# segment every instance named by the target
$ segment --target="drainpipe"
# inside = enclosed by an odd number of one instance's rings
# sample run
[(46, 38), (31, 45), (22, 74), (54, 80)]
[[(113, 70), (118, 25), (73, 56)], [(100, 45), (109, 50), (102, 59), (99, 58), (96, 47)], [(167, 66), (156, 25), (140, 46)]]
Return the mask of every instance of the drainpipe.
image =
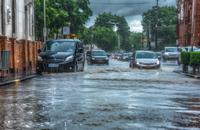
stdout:
[(192, 31), (192, 50), (193, 52), (193, 48), (195, 40), (195, 17), (196, 13), (195, 10), (196, 4), (196, 0), (193, 0), (192, 5), (192, 28), (191, 33)]
[(5, 0), (2, 0), (2, 34), (5, 35), (5, 14), (6, 16), (5, 11)]

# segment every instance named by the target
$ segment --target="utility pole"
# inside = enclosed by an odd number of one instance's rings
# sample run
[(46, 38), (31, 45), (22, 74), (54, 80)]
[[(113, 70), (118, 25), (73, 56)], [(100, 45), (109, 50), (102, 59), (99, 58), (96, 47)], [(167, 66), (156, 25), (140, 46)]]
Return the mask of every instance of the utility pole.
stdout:
[(44, 24), (43, 33), (44, 39), (44, 43), (46, 43), (47, 37), (47, 31), (46, 18), (46, 0), (44, 0), (44, 5), (43, 3), (44, 8), (43, 6), (44, 12)]
[(159, 0), (156, 0), (156, 18), (155, 31), (155, 47), (157, 50), (158, 42), (158, 14), (159, 4)]

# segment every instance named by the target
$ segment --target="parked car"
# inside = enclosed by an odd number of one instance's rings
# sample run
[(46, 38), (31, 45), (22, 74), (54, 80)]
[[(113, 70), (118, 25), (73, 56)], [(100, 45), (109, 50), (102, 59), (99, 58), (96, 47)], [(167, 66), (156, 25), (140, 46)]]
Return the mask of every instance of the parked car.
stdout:
[(155, 52), (149, 51), (136, 51), (135, 56), (133, 56), (131, 61), (130, 64), (130, 68), (136, 68), (134, 67), (141, 68), (160, 68), (160, 62)]
[(193, 47), (191, 46), (186, 46), (188, 47), (184, 47), (185, 51), (189, 52), (196, 51), (198, 48), (194, 46)]
[(180, 54), (180, 53), (177, 47), (165, 47), (165, 49), (163, 53), (163, 59), (164, 61), (169, 60), (177, 60), (178, 61)]
[(45, 43), (43, 50), (39, 50), (39, 54), (37, 62), (37, 72), (39, 73), (53, 71), (57, 71), (61, 72), (71, 70), (69, 71), (75, 72), (80, 71), (84, 71), (84, 64), (85, 60), (83, 44), (80, 40), (76, 39), (62, 39), (58, 40), (54, 40), (48, 41)]
[(124, 61), (128, 61), (129, 59), (129, 54), (127, 53), (122, 53), (121, 60)]
[(200, 52), (200, 49), (196, 49), (195, 52)]
[(88, 64), (107, 64), (108, 66), (109, 62), (109, 59), (105, 51), (103, 50), (93, 50), (92, 49), (91, 54), (88, 59)]
[(122, 56), (122, 53), (118, 53), (115, 55), (115, 59), (120, 60), (121, 60)]

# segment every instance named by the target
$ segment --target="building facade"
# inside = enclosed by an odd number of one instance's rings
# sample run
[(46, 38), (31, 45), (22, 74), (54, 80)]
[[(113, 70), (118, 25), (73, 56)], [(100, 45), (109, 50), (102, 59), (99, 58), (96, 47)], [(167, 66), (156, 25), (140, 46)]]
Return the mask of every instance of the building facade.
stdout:
[(177, 0), (177, 4), (178, 22), (178, 27), (177, 31), (178, 35), (178, 42), (180, 46), (200, 46), (200, 1), (198, 0)]
[(5, 36), (12, 37), (17, 39), (21, 39), (34, 40), (34, 4), (33, 0), (0, 0), (1, 7), (0, 12), (1, 19), (0, 22), (1, 23), (0, 28), (0, 34)]
[(2, 76), (3, 77), (8, 76), (10, 73), (19, 75), (20, 74), (35, 72), (36, 68), (37, 54), (37, 50), (41, 47), (42, 43), (40, 42), (36, 42), (35, 40), (34, 25), (34, 0), (0, 0), (0, 80)]

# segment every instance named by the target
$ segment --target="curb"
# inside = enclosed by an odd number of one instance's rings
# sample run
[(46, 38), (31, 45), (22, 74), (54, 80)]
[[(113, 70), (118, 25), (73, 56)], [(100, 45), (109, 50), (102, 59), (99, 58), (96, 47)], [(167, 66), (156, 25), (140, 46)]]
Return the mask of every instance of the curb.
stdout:
[(200, 75), (195, 75), (187, 73), (184, 73), (180, 71), (173, 71), (176, 73), (187, 76), (188, 77), (195, 78), (196, 79), (200, 79)]
[(17, 78), (12, 80), (6, 81), (2, 83), (0, 83), (0, 86), (4, 86), (16, 83), (17, 82), (25, 81), (36, 77), (38, 75), (29, 75), (31, 76), (20, 77), (22, 78)]

